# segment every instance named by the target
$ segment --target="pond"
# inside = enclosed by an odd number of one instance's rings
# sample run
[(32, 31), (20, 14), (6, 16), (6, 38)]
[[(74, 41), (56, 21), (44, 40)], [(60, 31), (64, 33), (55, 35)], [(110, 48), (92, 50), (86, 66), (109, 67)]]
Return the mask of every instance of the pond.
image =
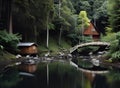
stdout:
[(0, 88), (119, 88), (120, 84), (120, 73), (119, 69), (112, 68), (109, 68), (109, 72), (108, 73), (100, 74), (93, 73), (93, 71), (85, 72), (81, 71), (75, 67), (71, 66), (68, 62), (54, 62), (50, 63), (41, 63), (37, 64), (37, 69), (33, 72), (30, 73), (26, 71), (19, 70), (17, 66), (11, 67), (6, 68), (1, 74), (0, 72)]

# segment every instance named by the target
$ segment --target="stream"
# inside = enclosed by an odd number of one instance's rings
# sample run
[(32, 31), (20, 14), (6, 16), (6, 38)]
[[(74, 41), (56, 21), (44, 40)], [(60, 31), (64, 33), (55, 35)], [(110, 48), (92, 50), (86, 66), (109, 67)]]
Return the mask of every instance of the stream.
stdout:
[[(104, 66), (99, 66), (95, 67), (88, 62), (85, 61), (81, 63), (77, 63), (79, 64), (78, 66), (80, 67), (76, 67), (71, 65), (67, 62), (60, 62), (56, 61), (56, 62), (47, 63), (41, 62), (36, 65), (31, 65), (30, 64), (28, 68), (26, 65), (18, 66), (12, 66), (5, 69), (4, 70), (0, 75), (0, 88), (119, 88), (120, 84), (120, 70), (116, 68), (110, 67), (106, 69)], [(94, 69), (96, 68), (99, 68), (99, 70)], [(32, 69), (30, 68), (29, 67), (32, 67)]]

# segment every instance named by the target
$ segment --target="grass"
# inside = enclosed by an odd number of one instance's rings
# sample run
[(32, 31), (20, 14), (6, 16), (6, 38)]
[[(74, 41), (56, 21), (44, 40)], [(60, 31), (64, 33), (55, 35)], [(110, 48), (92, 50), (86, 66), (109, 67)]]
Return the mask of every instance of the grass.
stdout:
[[(52, 52), (50, 53), (54, 55), (59, 54), (57, 53), (64, 50), (68, 50), (71, 46), (69, 41), (63, 38), (62, 40), (61, 38), (61, 45), (58, 44), (58, 40), (57, 37), (50, 37), (49, 40), (49, 46), (47, 49), (46, 44), (46, 40), (45, 39), (42, 41), (41, 42), (38, 46), (38, 52), (39, 56), (41, 56), (48, 52), (48, 51)], [(9, 60), (11, 58), (15, 58), (15, 56), (6, 51), (0, 50), (0, 60)]]
[(71, 47), (70, 42), (69, 42), (64, 39), (61, 40), (61, 45), (58, 44), (58, 40), (57, 40), (54, 38), (50, 37), (49, 42), (49, 46), (47, 49), (46, 44), (44, 40), (44, 43), (40, 44), (38, 48), (39, 52), (40, 56), (41, 55), (49, 51), (53, 54), (57, 54), (58, 52), (63, 50), (67, 50)]
[(10, 60), (16, 57), (15, 56), (15, 55), (12, 54), (4, 50), (0, 50), (0, 61)]

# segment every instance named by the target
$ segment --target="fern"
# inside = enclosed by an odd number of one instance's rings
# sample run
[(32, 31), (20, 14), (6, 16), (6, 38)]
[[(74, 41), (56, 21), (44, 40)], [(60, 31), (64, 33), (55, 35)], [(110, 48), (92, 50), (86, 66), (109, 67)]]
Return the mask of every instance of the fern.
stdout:
[(4, 49), (8, 51), (15, 50), (16, 50), (17, 46), (18, 43), (21, 38), (22, 37), (17, 34), (12, 34), (11, 32), (11, 34), (6, 32), (4, 29), (4, 31), (0, 31), (0, 45), (4, 47)]
[[(117, 61), (119, 61), (120, 59), (120, 32), (119, 32), (115, 34), (115, 38), (116, 39), (112, 40), (110, 48), (110, 53), (109, 54), (112, 59), (112, 60)], [(112, 37), (111, 36), (111, 38), (112, 38)]]

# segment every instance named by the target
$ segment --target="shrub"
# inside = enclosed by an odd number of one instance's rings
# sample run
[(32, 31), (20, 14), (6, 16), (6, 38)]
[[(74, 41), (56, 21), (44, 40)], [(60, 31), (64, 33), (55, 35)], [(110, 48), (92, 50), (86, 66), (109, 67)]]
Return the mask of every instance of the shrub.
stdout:
[(113, 34), (115, 35), (110, 37), (110, 35), (109, 35), (109, 39), (111, 39), (110, 44), (111, 42), (110, 49), (108, 55), (111, 59), (112, 58), (113, 61), (120, 61), (120, 32), (118, 32)]
[(19, 41), (21, 38), (21, 36), (17, 34), (8, 33), (4, 30), (5, 31), (0, 31), (0, 45), (4, 47), (4, 49), (11, 52), (12, 51), (16, 50), (17, 49), (17, 45)]

